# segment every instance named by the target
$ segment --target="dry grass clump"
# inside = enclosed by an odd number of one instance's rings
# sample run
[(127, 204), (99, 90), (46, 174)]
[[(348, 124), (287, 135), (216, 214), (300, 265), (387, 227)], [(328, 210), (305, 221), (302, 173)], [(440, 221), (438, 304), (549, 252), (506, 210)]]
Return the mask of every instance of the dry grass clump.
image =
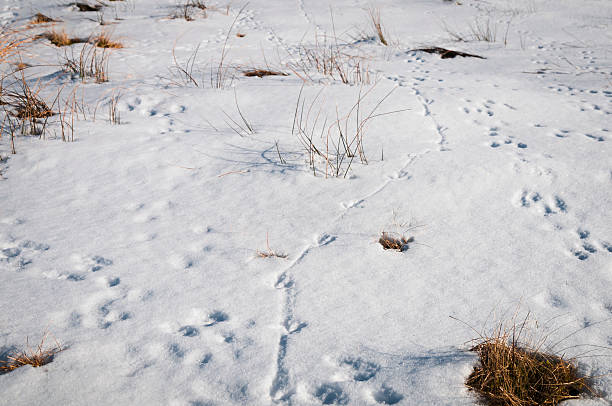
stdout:
[(78, 55), (74, 53), (72, 49), (70, 54), (64, 53), (62, 64), (64, 70), (70, 74), (79, 78), (84, 81), (88, 78), (93, 78), (98, 83), (108, 82), (108, 67), (110, 54), (105, 47), (99, 50), (97, 46), (93, 44), (85, 43)]
[(77, 7), (79, 11), (84, 12), (100, 11), (102, 9), (102, 5), (100, 4), (93, 5), (93, 6), (87, 3), (79, 2), (75, 2), (75, 6)]
[(92, 41), (96, 47), (103, 48), (112, 48), (116, 49), (123, 48), (123, 45), (119, 42), (111, 39), (111, 34), (107, 32), (103, 32), (93, 38)]
[(40, 343), (34, 348), (30, 347), (26, 339), (26, 345), (27, 349), (17, 354), (7, 356), (5, 360), (0, 360), (0, 373), (5, 373), (10, 372), (18, 368), (26, 365), (30, 365), (33, 367), (40, 367), (52, 362), (55, 355), (63, 350), (60, 344), (56, 341), (55, 347), (47, 348), (45, 350), (45, 341), (49, 333), (45, 333), (42, 338)]
[(414, 241), (414, 237), (407, 238), (403, 236), (398, 236), (393, 233), (386, 232), (382, 232), (382, 234), (378, 241), (382, 245), (383, 249), (388, 250), (395, 250), (401, 252), (405, 251), (409, 248), (408, 244)]
[(251, 69), (243, 71), (243, 75), (249, 77), (257, 77), (261, 78), (265, 76), (288, 76), (288, 74), (283, 72), (270, 70), (268, 69)]
[(199, 11), (203, 18), (207, 18), (207, 12), (208, 8), (203, 0), (183, 0), (177, 2), (175, 11), (171, 18), (181, 18), (187, 21), (194, 21), (193, 11)]
[(313, 72), (317, 72), (334, 80), (339, 80), (345, 84), (368, 84), (371, 82), (369, 66), (369, 58), (353, 53), (354, 51), (345, 50), (342, 46), (338, 44), (337, 39), (333, 37), (330, 42), (326, 36), (316, 36), (315, 42), (315, 46), (301, 46), (299, 50), (299, 58), (287, 64), (287, 68), (307, 83), (316, 81)]
[(82, 43), (86, 41), (80, 38), (74, 37), (70, 37), (64, 30), (60, 32), (53, 30), (41, 35), (42, 37), (47, 39), (54, 45), (58, 47), (69, 46), (76, 43)]
[(310, 168), (316, 177), (319, 172), (326, 177), (346, 177), (355, 160), (366, 166), (368, 162), (364, 145), (364, 138), (369, 123), (375, 118), (407, 110), (405, 109), (379, 113), (379, 109), (383, 103), (393, 92), (396, 88), (392, 89), (375, 103), (371, 110), (364, 112), (364, 101), (367, 97), (376, 87), (376, 83), (367, 90), (360, 89), (356, 101), (349, 110), (343, 113), (336, 106), (335, 116), (329, 117), (325, 107), (325, 102), (321, 96), (323, 89), (307, 104), (306, 98), (302, 94), (304, 86), (300, 91), (296, 105), (292, 127), (292, 135), (296, 136), (307, 154)]
[(38, 13), (30, 20), (30, 24), (34, 25), (54, 22), (58, 22), (58, 20), (53, 19), (41, 13)]
[(481, 337), (471, 350), (478, 354), (479, 362), (467, 379), (466, 384), (469, 388), (477, 392), (489, 406), (521, 406), (556, 405), (565, 400), (578, 398), (580, 394), (589, 390), (586, 377), (580, 375), (573, 361), (554, 354), (547, 353), (541, 350), (543, 343), (533, 346), (521, 343), (521, 336), (524, 332), (525, 321), (519, 326), (515, 325), (508, 329), (500, 323), (491, 336)]
[(279, 253), (276, 252), (271, 249), (269, 243), (269, 237), (267, 232), (266, 234), (266, 240), (267, 250), (265, 251), (258, 250), (256, 254), (257, 254), (258, 257), (263, 258), (267, 258), (274, 257), (286, 259), (289, 256), (287, 254)]
[[(2, 126), (3, 132), (9, 132), (12, 140), (14, 137), (14, 133), (20, 128), (22, 134), (28, 132), (32, 135), (41, 135), (44, 131), (46, 124), (46, 119), (55, 114), (49, 106), (43, 99), (40, 94), (43, 88), (39, 81), (34, 86), (30, 86), (29, 82), (22, 69), (18, 75), (11, 77), (12, 82), (6, 84), (4, 79), (1, 85), (2, 92), (0, 100), (5, 116)], [(13, 121), (17, 118), (17, 122)]]

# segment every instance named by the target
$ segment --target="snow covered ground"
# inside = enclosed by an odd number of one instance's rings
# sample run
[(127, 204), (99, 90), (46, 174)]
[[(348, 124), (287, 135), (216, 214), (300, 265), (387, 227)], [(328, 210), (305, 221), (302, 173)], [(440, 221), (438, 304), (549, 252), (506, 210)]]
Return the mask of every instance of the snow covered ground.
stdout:
[[(612, 2), (605, 0), (377, 0), (389, 47), (378, 42), (368, 19), (368, 2), (353, 0), (252, 0), (247, 4), (209, 1), (207, 15), (193, 10), (193, 21), (170, 17), (177, 9), (175, 0), (108, 1), (101, 28), (96, 12), (80, 12), (66, 1), (2, 0), (0, 18), (4, 24), (24, 25), (38, 12), (63, 21), (52, 27), (83, 38), (105, 29), (125, 46), (111, 52), (108, 83), (81, 82), (62, 72), (59, 62), (65, 51), (41, 39), (29, 44), (22, 55), (31, 82), (46, 83), (42, 94), (50, 101), (62, 85), (66, 96), (74, 87), (87, 115), (76, 122), (74, 142), (62, 142), (57, 121), (51, 120), (46, 137), (17, 136), (15, 155), (10, 154), (10, 140), (4, 132), (0, 141), (0, 353), (3, 357), (50, 332), (65, 348), (44, 368), (23, 367), (0, 376), (0, 403), (15, 405), (316, 405), (323, 404), (474, 405), (478, 399), (463, 386), (476, 361), (468, 342), (491, 327), (496, 319), (511, 319), (516, 307), (540, 321), (535, 334), (548, 337), (552, 349), (578, 359), (582, 372), (597, 377), (593, 387), (602, 397), (569, 401), (566, 405), (600, 405), (612, 403), (612, 260)], [(376, 116), (366, 124), (362, 145), (367, 164), (357, 157), (336, 178), (323, 158), (315, 157), (315, 176), (294, 124), (298, 99), (305, 101), (300, 124), (316, 130), (312, 140), (323, 153), (333, 150), (334, 119), (342, 118), (368, 90), (359, 107), (362, 120), (383, 99)], [(339, 79), (296, 68), (300, 53), (325, 37), (343, 53), (361, 56), (370, 73), (370, 83), (345, 84)], [(385, 250), (377, 242), (383, 230), (415, 239), (404, 252)], [(485, 58), (445, 58), (413, 49), (436, 46), (480, 55)], [(244, 77), (241, 70), (269, 67), (288, 76)], [(108, 102), (117, 94), (121, 125), (108, 123)], [(214, 88), (223, 48), (229, 80)], [(181, 67), (194, 56), (192, 81), (178, 73), (172, 54)], [(474, 39), (481, 28), (495, 30), (495, 42)], [(288, 257), (260, 257), (270, 250)], [(359, 121), (353, 109), (348, 131)], [(45, 26), (32, 28), (32, 34), (51, 29)]]

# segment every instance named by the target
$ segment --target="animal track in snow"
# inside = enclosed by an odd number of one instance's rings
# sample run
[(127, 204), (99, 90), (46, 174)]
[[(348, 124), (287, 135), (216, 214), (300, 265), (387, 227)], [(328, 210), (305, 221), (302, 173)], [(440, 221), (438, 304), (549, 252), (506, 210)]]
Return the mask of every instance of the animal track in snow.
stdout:
[(385, 385), (383, 385), (380, 390), (373, 393), (373, 396), (376, 402), (380, 404), (386, 404), (391, 405), (396, 404), (403, 400), (404, 396)]
[(199, 331), (196, 327), (188, 325), (184, 326), (182, 326), (178, 331), (179, 333), (186, 337), (194, 337), (199, 335)]
[(229, 320), (229, 317), (227, 313), (220, 311), (214, 311), (208, 315), (208, 319), (204, 322), (203, 326), (213, 326), (219, 323)]
[(371, 379), (376, 375), (380, 368), (378, 365), (372, 362), (364, 360), (360, 358), (347, 358), (342, 361), (342, 364), (350, 366), (352, 370), (353, 376), (354, 381), (367, 381)]
[(317, 387), (313, 395), (320, 400), (323, 405), (344, 405), (348, 404), (349, 400), (348, 396), (344, 392), (341, 387), (338, 383), (324, 383)]
[(575, 232), (579, 239), (575, 246), (569, 251), (573, 256), (582, 261), (587, 260), (589, 256), (595, 254), (600, 251), (612, 253), (612, 246), (604, 241), (593, 241), (591, 238), (591, 232), (583, 228), (580, 228)]
[(6, 262), (15, 266), (18, 271), (22, 270), (33, 262), (34, 258), (50, 248), (49, 245), (43, 243), (39, 243), (29, 240), (24, 240), (18, 241), (10, 237), (5, 241), (0, 241), (0, 262)]
[(522, 190), (515, 196), (515, 204), (519, 207), (531, 209), (536, 211), (546, 216), (558, 213), (567, 213), (567, 204), (562, 198), (556, 195), (545, 198), (537, 192), (533, 192), (526, 190)]

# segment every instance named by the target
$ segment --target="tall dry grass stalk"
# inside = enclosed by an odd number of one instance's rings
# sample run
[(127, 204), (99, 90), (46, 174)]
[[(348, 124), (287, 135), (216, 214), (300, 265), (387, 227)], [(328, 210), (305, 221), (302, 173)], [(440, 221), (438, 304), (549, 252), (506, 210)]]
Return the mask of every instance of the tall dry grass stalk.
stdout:
[(227, 32), (223, 45), (220, 59), (216, 67), (216, 71), (211, 70), (211, 85), (213, 88), (222, 89), (231, 84), (233, 80), (233, 74), (230, 74), (231, 69), (227, 62), (228, 53), (229, 51), (228, 44), (231, 34), (236, 23), (248, 5), (248, 2), (239, 10), (234, 19)]
[(386, 38), (383, 27), (381, 21), (380, 10), (377, 8), (371, 7), (368, 11), (371, 23), (377, 36), (379, 40), (383, 45), (388, 46), (389, 44)]
[(21, 49), (25, 45), (34, 39), (30, 36), (23, 36), (22, 33), (26, 30), (22, 28), (13, 29), (5, 27), (5, 28), (0, 29), (0, 64), (10, 61)]

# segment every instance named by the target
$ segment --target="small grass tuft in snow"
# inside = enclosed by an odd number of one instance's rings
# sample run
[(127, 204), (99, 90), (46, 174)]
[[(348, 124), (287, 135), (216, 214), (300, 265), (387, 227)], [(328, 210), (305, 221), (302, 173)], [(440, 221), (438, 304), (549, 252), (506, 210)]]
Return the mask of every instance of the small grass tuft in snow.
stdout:
[(18, 368), (26, 365), (30, 365), (33, 367), (40, 367), (52, 362), (55, 355), (63, 350), (57, 339), (54, 347), (49, 348), (45, 348), (45, 342), (49, 334), (50, 333), (45, 333), (42, 338), (40, 343), (34, 348), (30, 347), (26, 339), (26, 350), (13, 355), (7, 355), (5, 360), (0, 360), (0, 374), (10, 372)]
[(287, 64), (287, 68), (305, 82), (318, 82), (314, 72), (334, 80), (340, 80), (342, 83), (351, 85), (356, 84), (371, 84), (371, 78), (369, 64), (369, 58), (357, 54), (351, 49), (345, 49), (338, 43), (338, 39), (334, 37), (330, 40), (327, 36), (316, 35), (314, 46), (300, 46), (298, 58)]
[(92, 38), (92, 40), (96, 47), (103, 48), (112, 48), (116, 49), (123, 48), (123, 45), (119, 42), (111, 39), (111, 34), (107, 32), (102, 32), (98, 35)]
[(184, 19), (187, 21), (194, 21), (194, 11), (199, 11), (203, 18), (208, 17), (206, 12), (208, 8), (203, 0), (183, 0), (177, 2), (172, 18), (179, 19)]
[(555, 405), (565, 400), (578, 398), (580, 394), (589, 390), (586, 377), (580, 375), (572, 360), (566, 360), (563, 356), (547, 353), (541, 350), (543, 343), (533, 346), (528, 345), (521, 342), (525, 326), (525, 322), (519, 325), (515, 324), (509, 328), (502, 324), (498, 325), (493, 334), (481, 337), (471, 350), (478, 354), (479, 362), (467, 379), (466, 384), (469, 388), (477, 392), (489, 406), (510, 406)]
[(495, 42), (497, 37), (497, 27), (494, 21), (490, 19), (483, 20), (477, 19), (469, 26), (474, 40), (488, 42)]
[(108, 82), (108, 66), (110, 54), (105, 47), (100, 52), (95, 44), (84, 44), (77, 56), (71, 49), (71, 53), (65, 52), (63, 58), (62, 65), (64, 70), (70, 74), (79, 78), (84, 81), (88, 78), (93, 78), (98, 83)]
[(265, 76), (288, 76), (288, 74), (283, 72), (270, 70), (268, 69), (250, 69), (243, 71), (243, 75), (249, 77), (257, 77), (261, 78)]
[(42, 34), (42, 37), (47, 39), (54, 45), (58, 47), (69, 46), (76, 43), (82, 43), (86, 41), (85, 39), (75, 37), (71, 37), (63, 30), (59, 32), (54, 30), (49, 31), (49, 32)]
[(383, 249), (388, 250), (393, 250), (397, 251), (402, 252), (408, 249), (408, 244), (414, 241), (414, 237), (408, 237), (395, 235), (394, 233), (386, 232), (383, 231), (381, 236), (378, 241), (382, 245)]
[(33, 25), (49, 23), (55, 22), (59, 22), (59, 20), (56, 20), (45, 15), (41, 13), (37, 13), (30, 21), (29, 23)]
[(259, 250), (257, 252), (257, 257), (263, 258), (267, 258), (274, 257), (286, 259), (289, 256), (286, 254), (276, 252), (271, 249), (269, 243), (269, 237), (267, 232), (266, 235), (266, 249), (265, 251)]
[(34, 85), (30, 85), (30, 81), (25, 75), (24, 70), (20, 70), (7, 81), (3, 80), (1, 84), (2, 90), (2, 98), (1, 103), (5, 115), (2, 127), (2, 133), (9, 133), (11, 140), (13, 153), (15, 153), (14, 142), (15, 133), (19, 130), (22, 134), (39, 135), (43, 135), (46, 127), (47, 119), (55, 114), (41, 95), (43, 87), (39, 80)]
[(75, 6), (77, 7), (79, 11), (84, 12), (92, 12), (99, 11), (103, 8), (102, 4), (91, 5), (87, 3), (81, 2), (75, 2)]

